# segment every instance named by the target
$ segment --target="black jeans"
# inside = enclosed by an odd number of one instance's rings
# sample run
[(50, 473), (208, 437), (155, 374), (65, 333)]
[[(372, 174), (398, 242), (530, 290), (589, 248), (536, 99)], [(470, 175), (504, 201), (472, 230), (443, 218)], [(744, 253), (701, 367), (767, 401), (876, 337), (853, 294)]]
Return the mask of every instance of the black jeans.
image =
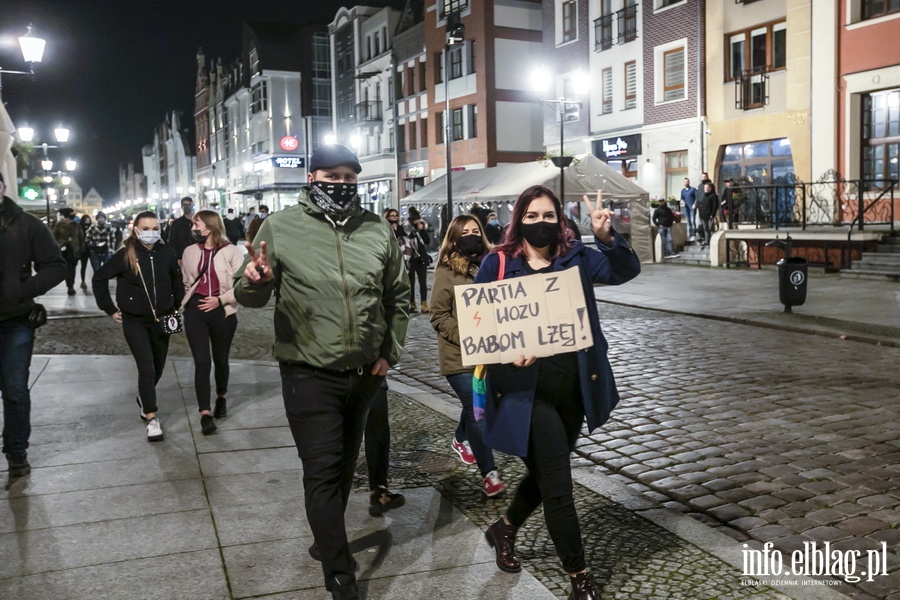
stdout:
[(169, 336), (163, 332), (160, 325), (152, 321), (143, 321), (123, 316), (123, 332), (136, 364), (138, 371), (138, 391), (143, 413), (154, 413), (158, 411), (155, 386), (161, 378), (164, 370), (169, 344)]
[(28, 383), (35, 336), (35, 329), (22, 318), (0, 320), (0, 396), (2, 396), (4, 421), (2, 437), (2, 452), (9, 454), (17, 461), (25, 459), (31, 431), (30, 416), (31, 401)]
[(68, 290), (74, 289), (79, 258), (71, 252), (68, 248), (63, 254), (67, 264), (67, 269), (65, 281)]
[(584, 416), (580, 394), (570, 389), (558, 394), (542, 394), (540, 388), (533, 407), (528, 455), (523, 459), (528, 471), (518, 486), (512, 501), (507, 509), (507, 518), (514, 527), (521, 527), (525, 521), (543, 502), (545, 522), (563, 567), (569, 574), (586, 569), (579, 523), (574, 503), (570, 456), (580, 432)]
[(373, 402), (369, 410), (365, 428), (365, 454), (368, 473), (369, 488), (372, 492), (380, 486), (387, 487), (388, 481), (390, 438), (390, 429), (388, 417), (388, 386), (385, 379), (377, 391)]
[(410, 299), (411, 305), (415, 305), (415, 283), (417, 275), (419, 280), (419, 287), (421, 302), (426, 302), (428, 293), (427, 286), (427, 267), (426, 263), (418, 259), (412, 259), (409, 263)]
[(329, 591), (337, 574), (355, 579), (353, 561), (348, 544), (344, 518), (366, 422), (367, 413), (384, 378), (370, 374), (371, 365), (363, 366), (360, 370), (341, 373), (319, 369), (306, 365), (281, 363), (282, 390), (287, 418), (303, 467), (303, 482), (307, 519), (321, 554), (326, 587)]
[(209, 375), (213, 365), (215, 366), (214, 376), (217, 396), (227, 395), (230, 370), (229, 359), (230, 349), (237, 326), (237, 314), (226, 315), (224, 307), (219, 307), (212, 311), (206, 312), (199, 309), (198, 302), (202, 297), (195, 295), (189, 302), (184, 312), (184, 328), (195, 365), (194, 384), (199, 411), (209, 411), (211, 407), (210, 396), (211, 392)]
[(79, 258), (80, 266), (80, 277), (83, 284), (85, 280), (86, 269), (90, 260), (90, 254), (86, 251), (81, 254)]

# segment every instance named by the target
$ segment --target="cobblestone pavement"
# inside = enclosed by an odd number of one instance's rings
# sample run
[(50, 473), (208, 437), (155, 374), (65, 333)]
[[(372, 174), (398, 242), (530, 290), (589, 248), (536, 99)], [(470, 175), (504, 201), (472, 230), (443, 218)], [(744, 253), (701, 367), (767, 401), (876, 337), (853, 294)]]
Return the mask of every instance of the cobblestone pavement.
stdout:
[[(622, 399), (609, 424), (579, 440), (576, 460), (587, 461), (662, 506), (679, 510), (741, 541), (771, 542), (784, 553), (803, 548), (803, 542), (831, 543), (833, 550), (871, 550), (886, 544), (889, 574), (842, 590), (862, 599), (900, 600), (900, 386), (900, 349), (870, 345), (602, 303), (600, 311)], [(40, 331), (36, 353), (127, 354), (119, 329), (110, 319), (55, 320)], [(425, 314), (412, 318), (403, 361), (390, 376), (450, 400), (453, 392), (436, 369), (436, 339)], [(234, 358), (268, 358), (271, 341), (271, 309), (241, 311)], [(190, 356), (183, 336), (176, 336), (171, 349), (172, 356)]]
[[(764, 586), (746, 586), (748, 578), (715, 557), (604, 497), (576, 484), (575, 495), (587, 555), (586, 560), (599, 584), (604, 598), (638, 600), (674, 600), (760, 598), (785, 598), (779, 592)], [(392, 489), (433, 485), (473, 522), (484, 530), (501, 515), (509, 501), (508, 493), (489, 500), (480, 491), (481, 480), (474, 467), (466, 467), (450, 455), (449, 438), (455, 425), (450, 419), (392, 391), (389, 396), (392, 448), (390, 476)], [(517, 554), (526, 569), (559, 598), (567, 598), (570, 590), (539, 510), (525, 523), (517, 538)], [(498, 466), (510, 483), (525, 475), (521, 460), (498, 455)], [(356, 484), (367, 490), (365, 462), (360, 459)]]

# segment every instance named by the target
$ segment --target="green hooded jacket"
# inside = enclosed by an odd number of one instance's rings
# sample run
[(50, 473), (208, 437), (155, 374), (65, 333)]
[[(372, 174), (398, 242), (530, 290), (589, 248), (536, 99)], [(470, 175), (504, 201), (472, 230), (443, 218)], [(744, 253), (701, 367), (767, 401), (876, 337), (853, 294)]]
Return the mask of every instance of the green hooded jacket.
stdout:
[(275, 278), (266, 284), (253, 285), (243, 277), (243, 269), (236, 274), (234, 292), (239, 304), (252, 308), (265, 307), (274, 291), (276, 298), (274, 317), (275, 339), (273, 353), (278, 361), (303, 363), (316, 367), (343, 372), (370, 364), (382, 356), (392, 365), (398, 363), (407, 330), (410, 287), (399, 246), (386, 220), (357, 206), (348, 221), (341, 227), (334, 227), (303, 189), (300, 193), (299, 204), (266, 217), (252, 244), (258, 255), (261, 242), (266, 241), (268, 260)]

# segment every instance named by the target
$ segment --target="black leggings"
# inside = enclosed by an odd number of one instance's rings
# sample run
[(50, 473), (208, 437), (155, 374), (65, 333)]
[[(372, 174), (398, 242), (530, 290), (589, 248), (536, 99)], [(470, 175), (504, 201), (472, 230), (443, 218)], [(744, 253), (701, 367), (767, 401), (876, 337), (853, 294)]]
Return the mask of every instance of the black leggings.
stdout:
[(90, 261), (90, 255), (86, 252), (79, 257), (80, 263), (80, 272), (81, 282), (85, 284), (86, 269)]
[(427, 302), (427, 265), (423, 262), (417, 259), (412, 259), (409, 264), (410, 298), (410, 303), (415, 306), (415, 284), (416, 278), (418, 275), (421, 302)]
[(226, 316), (223, 306), (208, 312), (201, 311), (197, 305), (201, 296), (194, 296), (184, 311), (184, 328), (195, 365), (194, 384), (198, 403), (199, 411), (209, 411), (211, 406), (210, 396), (211, 390), (209, 376), (213, 363), (217, 397), (227, 395), (230, 371), (229, 362), (230, 349), (237, 325), (237, 314)]
[(169, 336), (163, 332), (159, 323), (136, 320), (124, 316), (122, 325), (125, 338), (135, 361), (138, 371), (138, 391), (143, 413), (154, 413), (158, 411), (155, 386), (163, 375), (169, 344)]
[(574, 502), (570, 456), (580, 432), (584, 415), (579, 393), (542, 394), (539, 389), (532, 412), (528, 455), (523, 460), (527, 468), (527, 473), (516, 489), (514, 497), (507, 510), (507, 518), (514, 527), (521, 527), (529, 516), (543, 503), (546, 526), (564, 568), (569, 574), (581, 571), (586, 567), (579, 524)]

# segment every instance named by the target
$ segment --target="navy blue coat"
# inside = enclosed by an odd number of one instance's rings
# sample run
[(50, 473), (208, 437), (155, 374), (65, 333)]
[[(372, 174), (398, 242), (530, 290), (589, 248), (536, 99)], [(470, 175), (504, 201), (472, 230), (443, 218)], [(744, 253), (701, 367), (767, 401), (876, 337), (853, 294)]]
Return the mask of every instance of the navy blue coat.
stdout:
[[(580, 272), (594, 345), (578, 352), (578, 367), (582, 400), (589, 431), (592, 431), (606, 422), (619, 399), (612, 370), (607, 356), (608, 344), (601, 331), (593, 289), (595, 283), (617, 285), (631, 280), (640, 273), (640, 260), (621, 235), (614, 231), (615, 242), (613, 246), (607, 246), (595, 239), (598, 249), (590, 248), (579, 241), (563, 256), (552, 260), (552, 271), (560, 271), (577, 266)], [(537, 363), (527, 367), (517, 367), (511, 364), (488, 365), (487, 398), (485, 409), (484, 441), (488, 446), (507, 454), (525, 457), (528, 452), (532, 408), (538, 380), (539, 369)], [(498, 279), (499, 259), (497, 253), (489, 253), (482, 262), (474, 283), (492, 282)], [(528, 275), (524, 255), (506, 260), (504, 280)]]

